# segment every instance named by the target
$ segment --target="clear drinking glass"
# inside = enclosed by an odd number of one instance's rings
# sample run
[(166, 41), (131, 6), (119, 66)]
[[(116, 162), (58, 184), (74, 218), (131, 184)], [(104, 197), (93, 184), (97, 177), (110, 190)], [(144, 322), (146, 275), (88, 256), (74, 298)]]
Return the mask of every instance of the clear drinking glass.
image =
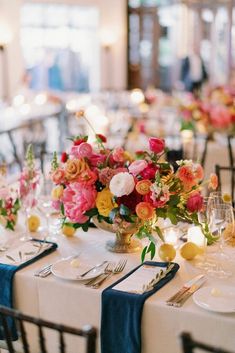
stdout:
[[(211, 233), (211, 225), (212, 219), (211, 214), (211, 210), (208, 206), (208, 204), (209, 198), (207, 198), (205, 197), (203, 201), (203, 205), (201, 210), (198, 213), (198, 220), (200, 224), (201, 224), (203, 228), (208, 227), (208, 229)], [(215, 262), (208, 258), (207, 253), (207, 244), (205, 243), (204, 251), (201, 256), (199, 261), (195, 264), (196, 267), (206, 271), (216, 266)]]
[(217, 229), (218, 232), (217, 237), (218, 235), (219, 246), (218, 251), (216, 255), (216, 268), (208, 270), (208, 274), (215, 276), (219, 278), (226, 278), (232, 275), (232, 272), (224, 268), (223, 264), (229, 260), (229, 256), (224, 252), (224, 238), (222, 232), (223, 229), (227, 227), (228, 224), (232, 225), (232, 232), (234, 229), (234, 215), (233, 208), (230, 204), (220, 203), (213, 205), (211, 212), (212, 218), (212, 225), (213, 229)]

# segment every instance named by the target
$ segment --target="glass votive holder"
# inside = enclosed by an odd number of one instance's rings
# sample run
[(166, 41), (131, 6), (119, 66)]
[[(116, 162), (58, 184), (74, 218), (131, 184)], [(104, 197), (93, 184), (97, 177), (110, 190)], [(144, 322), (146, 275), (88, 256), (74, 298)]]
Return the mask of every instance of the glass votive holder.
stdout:
[(172, 245), (176, 248), (178, 244), (179, 234), (179, 229), (175, 227), (169, 227), (164, 230), (164, 239), (165, 243), (171, 244)]

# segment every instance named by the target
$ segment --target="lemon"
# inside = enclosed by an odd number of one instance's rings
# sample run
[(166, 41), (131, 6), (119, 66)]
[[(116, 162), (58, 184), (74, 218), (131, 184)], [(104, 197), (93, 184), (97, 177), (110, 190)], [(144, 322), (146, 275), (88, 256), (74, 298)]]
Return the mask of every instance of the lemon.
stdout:
[(173, 245), (171, 244), (165, 243), (161, 245), (158, 250), (158, 254), (161, 259), (161, 260), (166, 261), (168, 262), (173, 260), (174, 259), (176, 255), (176, 251)]
[(62, 232), (65, 236), (70, 237), (74, 236), (76, 229), (72, 226), (68, 225), (64, 224), (66, 225), (63, 225), (62, 230)]
[(38, 229), (40, 225), (40, 218), (36, 215), (30, 215), (27, 220), (27, 222), (28, 228), (30, 232), (36, 232)]
[(187, 242), (181, 246), (180, 250), (180, 254), (184, 259), (188, 260), (192, 260), (196, 255), (200, 253), (200, 250), (198, 246), (192, 242)]

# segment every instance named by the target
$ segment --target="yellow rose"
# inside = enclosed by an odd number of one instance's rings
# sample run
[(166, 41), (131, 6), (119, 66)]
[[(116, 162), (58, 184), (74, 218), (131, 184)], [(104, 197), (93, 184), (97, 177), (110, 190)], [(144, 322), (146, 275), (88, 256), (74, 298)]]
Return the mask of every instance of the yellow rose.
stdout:
[(81, 173), (88, 169), (89, 168), (84, 159), (82, 157), (81, 159), (77, 159), (69, 160), (68, 159), (65, 171), (65, 175), (67, 180), (70, 181), (76, 181)]
[(113, 195), (110, 191), (109, 189), (103, 189), (100, 193), (99, 191), (96, 200), (96, 206), (98, 210), (99, 214), (105, 217), (108, 217), (112, 209), (117, 206), (113, 201)]
[(53, 200), (58, 200), (62, 197), (64, 189), (62, 185), (58, 186), (56, 186), (56, 187), (52, 189), (51, 195)]
[(128, 151), (124, 151), (124, 159), (130, 162), (132, 162), (133, 161), (133, 157), (132, 156)]

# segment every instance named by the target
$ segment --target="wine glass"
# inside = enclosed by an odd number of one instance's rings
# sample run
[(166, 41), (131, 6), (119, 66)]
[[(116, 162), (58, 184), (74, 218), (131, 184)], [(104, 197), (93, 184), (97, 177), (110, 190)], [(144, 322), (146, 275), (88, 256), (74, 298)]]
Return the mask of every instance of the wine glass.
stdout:
[(32, 239), (28, 227), (28, 220), (30, 216), (30, 212), (33, 206), (34, 207), (36, 203), (36, 188), (33, 188), (33, 186), (31, 184), (27, 193), (24, 197), (21, 198), (22, 208), (24, 215), (24, 221), (25, 219), (24, 226), (25, 230), (23, 236), (19, 239), (22, 241), (27, 241)]
[[(212, 221), (210, 205), (209, 201), (210, 201), (208, 197), (204, 197), (202, 207), (200, 211), (198, 211), (198, 220), (205, 231), (211, 232)], [(198, 268), (202, 269), (206, 271), (211, 268), (215, 267), (215, 263), (210, 260), (209, 259), (207, 255), (207, 242), (206, 240), (202, 255), (202, 260), (198, 262), (194, 265)]]
[(234, 218), (233, 207), (229, 204), (222, 203), (218, 203), (213, 206), (211, 212), (213, 228), (215, 228), (218, 230), (219, 246), (218, 252), (217, 255), (217, 261), (216, 268), (209, 270), (207, 273), (220, 278), (226, 278), (232, 275), (232, 272), (224, 268), (221, 264), (221, 262), (223, 262), (229, 259), (228, 255), (224, 253), (224, 238), (222, 232), (223, 229), (227, 227), (227, 225), (232, 225), (232, 227), (231, 231), (235, 230), (234, 229)]
[[(55, 226), (55, 219), (51, 217), (53, 213), (53, 210), (51, 197), (52, 183), (50, 179), (46, 178), (44, 178), (42, 190), (42, 192), (39, 198), (38, 203), (38, 207), (41, 212), (46, 220), (46, 224), (45, 231), (43, 239), (49, 241), (55, 241), (57, 240), (55, 236), (58, 232)], [(54, 231), (52, 233), (51, 228), (51, 220), (53, 220)]]

